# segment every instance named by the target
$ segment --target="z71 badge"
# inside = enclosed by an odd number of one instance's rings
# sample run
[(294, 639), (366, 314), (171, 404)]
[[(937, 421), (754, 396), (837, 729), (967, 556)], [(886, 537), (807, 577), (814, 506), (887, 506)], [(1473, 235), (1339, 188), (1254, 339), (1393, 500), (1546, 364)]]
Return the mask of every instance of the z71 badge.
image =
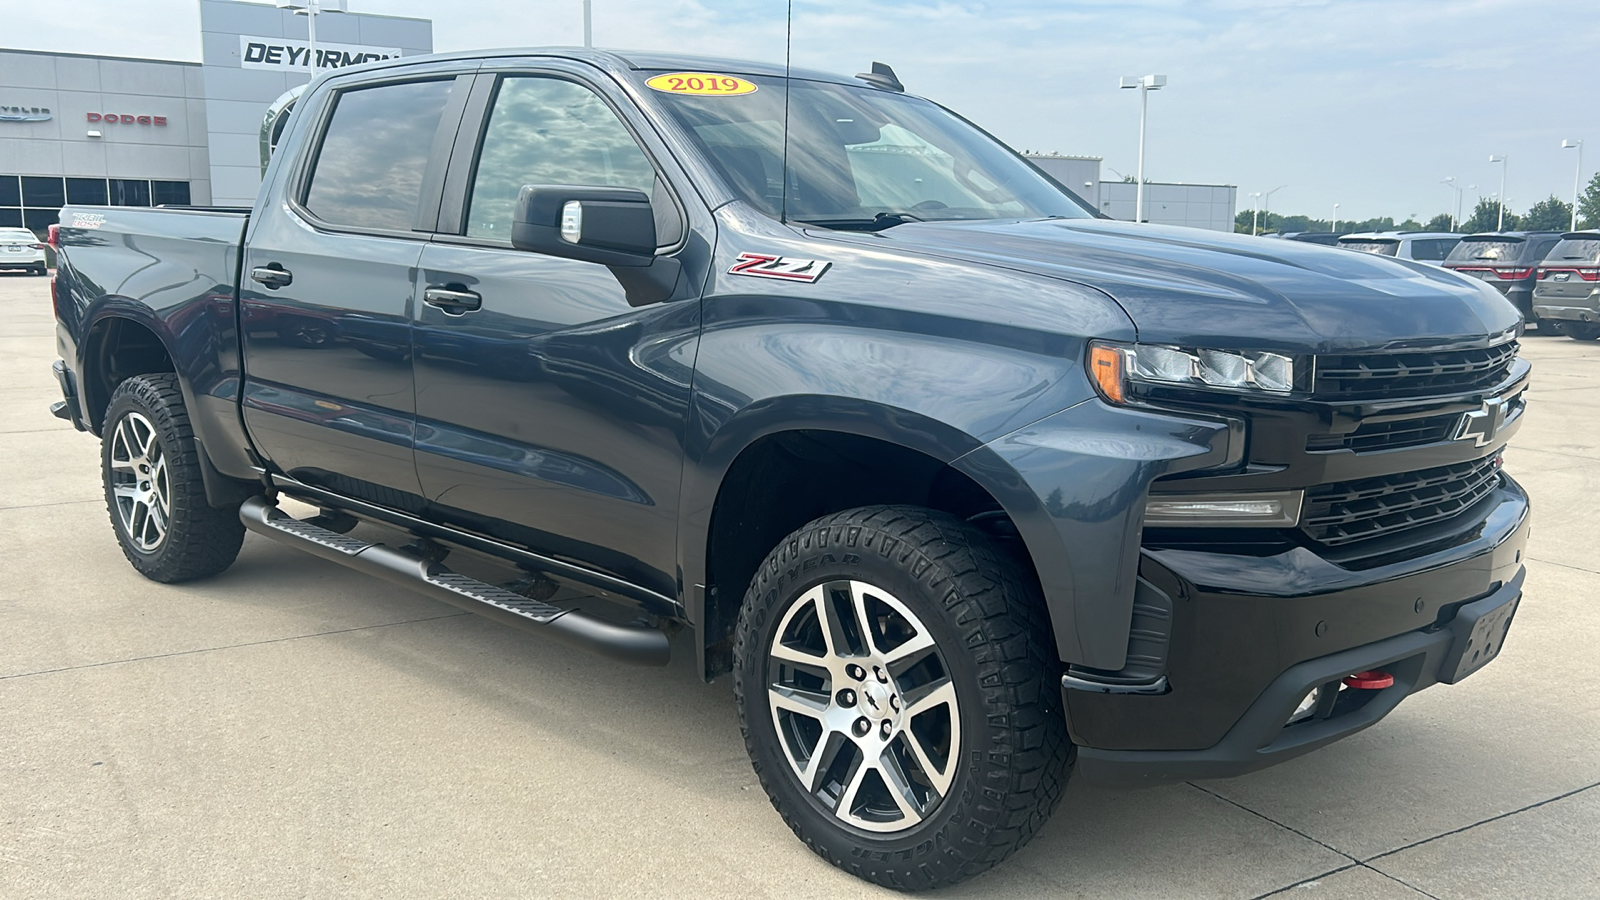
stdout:
[(772, 278), (810, 283), (818, 280), (831, 266), (830, 261), (790, 258), (759, 253), (743, 252), (727, 274)]

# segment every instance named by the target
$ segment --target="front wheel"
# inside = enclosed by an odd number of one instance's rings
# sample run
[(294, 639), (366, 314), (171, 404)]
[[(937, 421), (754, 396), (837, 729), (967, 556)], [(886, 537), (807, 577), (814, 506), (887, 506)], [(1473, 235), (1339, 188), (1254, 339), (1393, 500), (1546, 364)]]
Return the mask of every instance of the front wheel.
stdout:
[(916, 507), (860, 508), (814, 521), (784, 539), (764, 561), (746, 596), (735, 640), (735, 689), (746, 745), (759, 778), (776, 809), (804, 843), (833, 864), (883, 886), (916, 891), (951, 884), (998, 864), (1033, 837), (1058, 803), (1073, 758), (1060, 705), (1059, 667), (1038, 587), (1001, 556), (981, 532), (950, 516)]
[(108, 405), (102, 439), (102, 468), (104, 491), (112, 524), (124, 555), (140, 573), (157, 582), (172, 583), (215, 575), (230, 566), (241, 548), (244, 530), (236, 508), (216, 509), (209, 505), (205, 492), (193, 433), (175, 374), (136, 375), (117, 386)]

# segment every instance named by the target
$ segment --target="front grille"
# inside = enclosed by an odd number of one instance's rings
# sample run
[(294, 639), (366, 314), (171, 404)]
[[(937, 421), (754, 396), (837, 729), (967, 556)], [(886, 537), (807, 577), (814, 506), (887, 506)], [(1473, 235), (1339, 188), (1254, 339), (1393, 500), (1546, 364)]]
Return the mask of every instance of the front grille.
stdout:
[(1322, 355), (1317, 357), (1313, 392), (1319, 399), (1340, 400), (1426, 396), (1491, 387), (1504, 380), (1520, 346), (1515, 340), (1490, 348), (1450, 351), (1406, 351), (1402, 352)]
[(1364, 424), (1348, 434), (1317, 434), (1307, 437), (1307, 452), (1324, 452), (1338, 450), (1351, 450), (1358, 453), (1418, 446), (1450, 440), (1460, 425), (1461, 413), (1450, 414), (1414, 419)]
[(1312, 539), (1326, 546), (1341, 546), (1444, 520), (1461, 512), (1492, 492), (1500, 484), (1500, 458), (1498, 453), (1480, 460), (1410, 472), (1324, 485), (1307, 491), (1301, 529)]

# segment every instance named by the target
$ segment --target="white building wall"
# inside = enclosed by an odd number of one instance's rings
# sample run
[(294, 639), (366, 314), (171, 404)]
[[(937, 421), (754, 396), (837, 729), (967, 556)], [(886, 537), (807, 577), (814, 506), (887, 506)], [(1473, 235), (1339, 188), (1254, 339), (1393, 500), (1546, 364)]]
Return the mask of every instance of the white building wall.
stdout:
[(1028, 154), (1028, 160), (1074, 192), (1097, 210), (1101, 204), (1100, 191), (1101, 158), (1051, 155), (1038, 155)]
[[(1183, 226), (1233, 232), (1237, 187), (1232, 185), (1194, 185), (1163, 183), (1146, 183), (1145, 219), (1151, 223)], [(1130, 182), (1101, 182), (1099, 196), (1099, 210), (1112, 218), (1131, 221), (1135, 218), (1137, 184)]]

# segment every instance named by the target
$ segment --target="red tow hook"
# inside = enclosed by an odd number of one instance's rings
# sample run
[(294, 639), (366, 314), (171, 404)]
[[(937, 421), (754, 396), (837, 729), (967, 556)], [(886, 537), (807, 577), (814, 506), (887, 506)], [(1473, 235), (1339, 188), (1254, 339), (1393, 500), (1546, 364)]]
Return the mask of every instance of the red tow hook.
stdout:
[(1342, 683), (1349, 688), (1361, 690), (1377, 690), (1391, 687), (1394, 683), (1394, 677), (1390, 673), (1379, 670), (1370, 670), (1356, 673), (1343, 679)]

